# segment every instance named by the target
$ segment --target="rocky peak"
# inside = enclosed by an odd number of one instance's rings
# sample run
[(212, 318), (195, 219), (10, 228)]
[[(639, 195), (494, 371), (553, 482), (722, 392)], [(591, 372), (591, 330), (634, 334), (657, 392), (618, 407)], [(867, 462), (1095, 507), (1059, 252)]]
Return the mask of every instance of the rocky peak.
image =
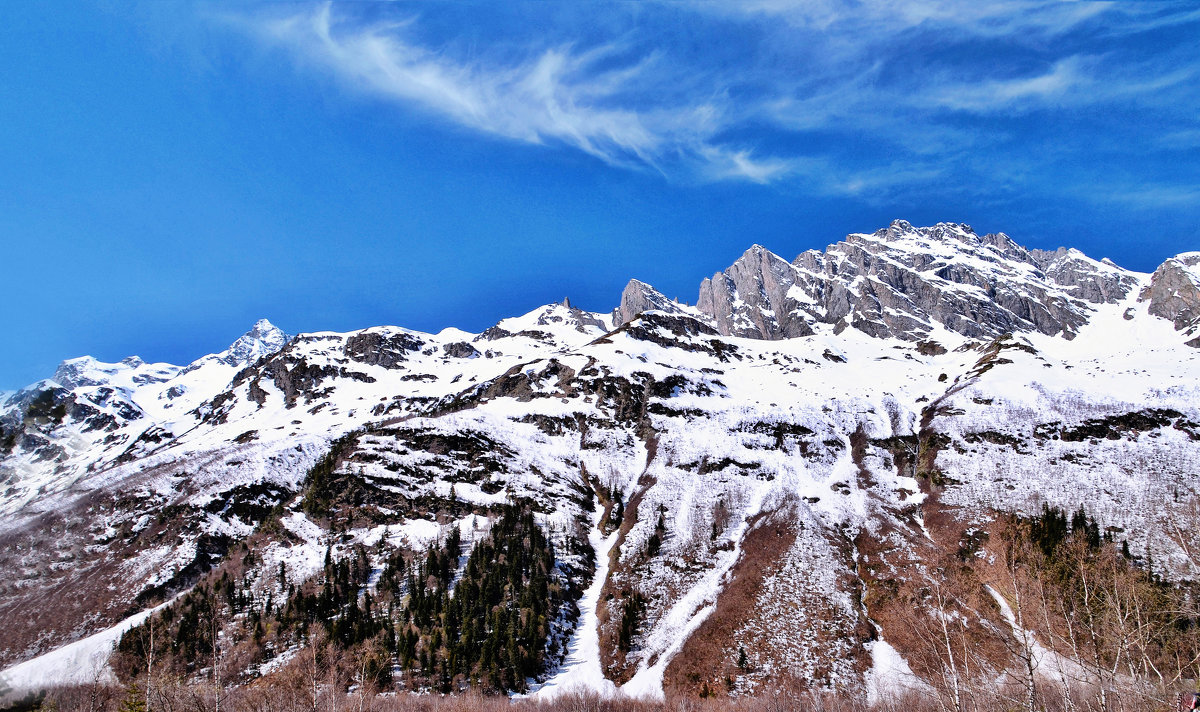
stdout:
[(676, 302), (670, 299), (650, 285), (637, 279), (631, 279), (622, 292), (619, 306), (612, 313), (613, 328), (618, 327), (631, 321), (643, 312), (653, 310), (676, 314), (684, 313), (684, 309)]
[(229, 365), (237, 367), (249, 365), (263, 356), (277, 352), (286, 344), (290, 336), (270, 323), (267, 319), (259, 319), (252, 328), (232, 343), (226, 353), (221, 356), (220, 360)]
[(1114, 303), (1123, 299), (1139, 282), (1137, 275), (1121, 268), (1106, 258), (1099, 261), (1091, 259), (1077, 249), (1061, 247), (1054, 251), (1036, 250), (1029, 251), (1030, 258), (1044, 273), (1047, 279), (1065, 289), (1071, 296), (1095, 303)]
[(968, 224), (945, 222), (918, 228), (903, 219), (873, 233), (852, 234), (822, 251), (805, 251), (790, 264), (757, 244), (745, 252), (730, 268), (702, 282), (697, 308), (713, 318), (721, 334), (770, 339), (808, 335), (816, 323), (832, 324), (836, 332), (851, 326), (873, 336), (920, 340), (938, 325), (972, 338), (991, 338), (1009, 332), (1034, 331), (1071, 338), (1087, 320), (1093, 303), (1112, 303), (1121, 299), (1139, 282), (1139, 276), (1108, 263), (1093, 260), (1075, 250), (1029, 251), (1001, 232), (979, 236)]
[(798, 281), (797, 270), (784, 259), (759, 245), (754, 245), (726, 270), (715, 274), (701, 283), (697, 304), (697, 308), (714, 319), (721, 334), (766, 339), (777, 339), (808, 335), (813, 333), (807, 312), (802, 309), (791, 289)]
[[(1074, 288), (1065, 289), (1044, 273), (1032, 254), (1002, 232), (979, 236), (968, 224), (940, 223), (931, 227), (916, 227), (899, 220), (885, 230), (869, 235), (853, 235), (826, 250), (828, 261), (838, 264), (838, 275), (862, 276), (845, 318), (850, 325), (876, 336), (894, 336), (910, 340), (922, 338), (935, 323), (971, 338), (990, 338), (1009, 332), (1033, 331), (1070, 338), (1087, 320), (1090, 310), (1082, 300), (1085, 294), (1099, 301), (1120, 291), (1120, 278), (1115, 278), (1110, 269), (1088, 259), (1085, 271), (1082, 262), (1059, 261), (1057, 273)], [(1104, 280), (1092, 279), (1102, 266)], [(834, 308), (827, 317), (841, 317)], [(844, 303), (832, 306), (846, 308)]]
[(846, 237), (845, 244), (859, 245), (874, 253), (911, 253), (944, 259), (972, 256), (987, 262), (1006, 260), (1021, 263), (1031, 263), (1029, 252), (1003, 233), (991, 233), (981, 236), (976, 233), (970, 225), (963, 223), (941, 222), (929, 227), (915, 227), (905, 220), (895, 220), (888, 227), (869, 234), (853, 234)]
[[(1200, 323), (1200, 252), (1190, 252), (1178, 255), (1163, 262), (1152, 275), (1149, 283), (1139, 295), (1138, 302), (1149, 302), (1148, 313), (1173, 321), (1176, 330), (1187, 330), (1190, 336)], [(1200, 346), (1200, 339), (1194, 339), (1189, 345)]]
[(873, 237), (894, 242), (906, 241), (922, 238), (942, 242), (959, 242), (971, 245), (977, 245), (981, 243), (981, 239), (974, 231), (970, 225), (950, 222), (940, 222), (933, 226), (923, 228), (915, 227), (907, 220), (897, 219), (884, 228), (873, 233)]

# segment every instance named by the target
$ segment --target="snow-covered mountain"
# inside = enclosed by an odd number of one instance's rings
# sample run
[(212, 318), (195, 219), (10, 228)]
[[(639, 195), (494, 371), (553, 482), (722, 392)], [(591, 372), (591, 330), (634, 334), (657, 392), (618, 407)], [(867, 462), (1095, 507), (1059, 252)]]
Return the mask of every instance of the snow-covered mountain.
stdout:
[(39, 497), (68, 489), (82, 476), (140, 456), (149, 443), (158, 443), (194, 426), (189, 411), (227, 386), (234, 375), (264, 355), (276, 352), (290, 337), (263, 319), (225, 350), (202, 358), (184, 368), (164, 363), (147, 364), (135, 355), (111, 365), (87, 356), (63, 361), (51, 377), (11, 395), (0, 404), (0, 427), (4, 432), (6, 457), (0, 467), (0, 477), (8, 484), (0, 503), (0, 513), (13, 514)]
[[(319, 571), (325, 551), (348, 552), (358, 543), (420, 548), (456, 526), (470, 543), (478, 519), (505, 501), (528, 500), (554, 543), (562, 573), (580, 597), (558, 624), (587, 652), (540, 674), (543, 695), (573, 682), (649, 695), (721, 684), (748, 692), (783, 674), (822, 688), (857, 688), (908, 665), (915, 643), (887, 627), (904, 600), (894, 583), (936, 575), (938, 556), (961, 548), (999, 512), (1035, 512), (1045, 503), (1073, 511), (1082, 505), (1134, 551), (1181, 575), (1191, 576), (1197, 536), (1172, 524), (1200, 495), (1193, 463), (1200, 461), (1200, 252), (1170, 258), (1150, 276), (1069, 250), (1026, 250), (1002, 234), (980, 236), (956, 223), (920, 228), (900, 222), (787, 260), (757, 246), (701, 285), (696, 306), (682, 304), (633, 279), (608, 315), (553, 303), (475, 334), (449, 328), (434, 335), (393, 327), (287, 336), (263, 320), (227, 349), (182, 368), (135, 359), (105, 365), (86, 357), (64, 362), (52, 377), (8, 397), (1, 408), (0, 566), (14, 574), (0, 588), (0, 663), (16, 663), (101, 629), (185, 590), (244, 543), (254, 552), (245, 583), (252, 596), (281, 596), (280, 567), (295, 581)], [(977, 615), (1002, 623), (1000, 608), (981, 608)], [(58, 610), (43, 615), (51, 594)]]

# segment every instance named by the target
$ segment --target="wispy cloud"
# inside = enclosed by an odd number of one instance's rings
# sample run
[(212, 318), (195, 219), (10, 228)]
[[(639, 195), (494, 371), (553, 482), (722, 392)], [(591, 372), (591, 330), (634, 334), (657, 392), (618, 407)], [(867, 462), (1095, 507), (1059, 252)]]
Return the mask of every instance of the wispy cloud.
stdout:
[(949, 109), (980, 113), (1021, 111), (1050, 107), (1073, 107), (1099, 105), (1126, 100), (1149, 100), (1153, 103), (1161, 103), (1163, 98), (1158, 92), (1177, 86), (1200, 75), (1200, 66), (1174, 67), (1114, 66), (1104, 67), (1104, 58), (1096, 56), (1073, 55), (1059, 60), (1042, 72), (1005, 79), (992, 79), (976, 82), (949, 81), (941, 84), (932, 98), (934, 102)]
[(311, 11), (255, 25), (262, 35), (329, 70), (350, 87), (423, 110), (465, 128), (508, 139), (534, 144), (562, 144), (576, 148), (611, 165), (668, 170), (666, 165), (677, 161), (697, 165), (702, 174), (718, 180), (738, 179), (767, 183), (787, 173), (786, 160), (757, 156), (750, 148), (715, 141), (713, 136), (727, 125), (722, 108), (703, 99), (689, 104), (658, 105), (634, 102), (631, 96), (662, 80), (656, 53), (650, 50), (634, 61), (620, 62), (620, 44), (602, 44), (580, 52), (568, 44), (529, 50), (523, 59), (508, 62), (492, 57), (467, 61), (408, 40), (407, 32), (416, 20), (366, 23), (338, 17), (333, 4), (327, 3)]
[(747, 150), (733, 150), (715, 147), (702, 147), (699, 154), (703, 160), (701, 170), (704, 176), (710, 179), (717, 180), (736, 178), (746, 179), (757, 183), (766, 184), (795, 172), (798, 167), (798, 161), (775, 158), (756, 158)]
[(512, 139), (534, 143), (559, 140), (616, 165), (634, 158), (645, 160), (660, 150), (663, 139), (645, 125), (638, 113), (603, 104), (620, 89), (611, 72), (588, 73), (591, 64), (604, 55), (603, 48), (584, 55), (573, 55), (567, 47), (547, 49), (527, 61), (509, 66), (464, 63), (404, 40), (404, 32), (409, 22), (360, 25), (335, 20), (332, 4), (325, 4), (314, 11), (267, 24), (266, 33), (310, 60), (320, 62), (356, 88), (429, 110), (465, 126)]
[[(462, 130), (533, 145), (570, 147), (619, 168), (656, 171), (674, 179), (768, 183), (791, 182), (819, 194), (859, 196), (950, 183), (962, 189), (998, 175), (989, 163), (1030, 135), (1052, 130), (1054, 119), (1087, 109), (1142, 107), (1168, 132), (1181, 130), (1195, 99), (1200, 62), (1189, 47), (1151, 51), (1128, 37), (1200, 23), (1200, 14), (1171, 4), (1010, 0), (992, 3), (964, 3), (954, 0), (748, 0), (735, 2), (699, 1), (640, 4), (626, 19), (598, 29), (580, 28), (581, 14), (561, 23), (543, 3), (518, 3), (505, 10), (530, 21), (505, 26), (498, 49), (421, 32), (441, 9), (436, 5), (383, 4), (365, 13), (333, 4), (306, 6), (284, 18), (243, 17), (243, 25), (310, 66), (318, 66), (349, 89), (366, 93)], [(1093, 148), (1072, 134), (1005, 157), (1030, 177), (1063, 155)], [(1130, 124), (1113, 124), (1102, 138), (1121, 148), (1129, 145)], [(1015, 124), (1036, 111), (1041, 123)]]
[(1114, 2), (1064, 2), (1060, 0), (1004, 0), (982, 3), (962, 2), (958, 0), (750, 0), (735, 2), (711, 2), (700, 0), (695, 7), (710, 12), (765, 15), (782, 18), (794, 26), (829, 33), (853, 33), (865, 37), (902, 33), (916, 27), (935, 29), (953, 28), (974, 37), (1004, 37), (1023, 36), (1030, 39), (1058, 36), (1117, 8), (1119, 4)]
[(1027, 77), (943, 85), (933, 98), (934, 102), (952, 109), (978, 112), (1002, 110), (1011, 110), (1022, 105), (1056, 102), (1083, 83), (1092, 83), (1081, 70), (1084, 59), (1076, 55), (1057, 62), (1046, 72)]

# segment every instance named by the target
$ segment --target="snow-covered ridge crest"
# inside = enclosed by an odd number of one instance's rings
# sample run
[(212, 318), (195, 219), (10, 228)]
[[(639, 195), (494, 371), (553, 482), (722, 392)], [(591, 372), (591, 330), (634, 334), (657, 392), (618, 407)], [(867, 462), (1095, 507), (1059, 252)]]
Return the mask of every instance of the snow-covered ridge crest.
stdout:
[(111, 364), (86, 356), (65, 360), (58, 366), (53, 377), (27, 387), (7, 398), (0, 407), (0, 475), (10, 483), (0, 502), (0, 512), (17, 512), (38, 496), (66, 492), (87, 473), (98, 471), (145, 452), (148, 446), (191, 428), (195, 422), (188, 412), (226, 387), (241, 368), (279, 350), (290, 337), (263, 318), (223, 351), (202, 357), (186, 367), (164, 363), (147, 363), (135, 355)]
[(119, 384), (127, 388), (150, 383), (166, 381), (178, 374), (179, 367), (165, 363), (147, 364), (137, 356), (130, 356), (114, 364), (100, 362), (89, 355), (63, 361), (57, 368), (51, 379), (64, 388), (71, 389), (79, 387)]

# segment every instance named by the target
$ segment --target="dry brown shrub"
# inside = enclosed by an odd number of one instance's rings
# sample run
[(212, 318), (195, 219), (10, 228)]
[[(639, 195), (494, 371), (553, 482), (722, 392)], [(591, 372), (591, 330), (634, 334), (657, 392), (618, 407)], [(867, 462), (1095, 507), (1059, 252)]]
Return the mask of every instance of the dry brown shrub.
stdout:
[(734, 633), (752, 616), (765, 579), (795, 542), (797, 532), (783, 521), (764, 513), (757, 516), (751, 523), (742, 544), (742, 555), (732, 569), (731, 579), (718, 598), (716, 608), (692, 634), (679, 652), (671, 661), (664, 674), (664, 688), (667, 693), (681, 698), (700, 695), (704, 684), (711, 691), (724, 692), (726, 676), (736, 679), (740, 673), (735, 660), (729, 660), (724, 649), (733, 638)]
[(116, 708), (124, 693), (124, 689), (114, 685), (98, 682), (93, 684), (83, 684), (60, 686), (48, 691), (41, 705), (42, 709), (54, 709), (60, 712), (110, 712)]

